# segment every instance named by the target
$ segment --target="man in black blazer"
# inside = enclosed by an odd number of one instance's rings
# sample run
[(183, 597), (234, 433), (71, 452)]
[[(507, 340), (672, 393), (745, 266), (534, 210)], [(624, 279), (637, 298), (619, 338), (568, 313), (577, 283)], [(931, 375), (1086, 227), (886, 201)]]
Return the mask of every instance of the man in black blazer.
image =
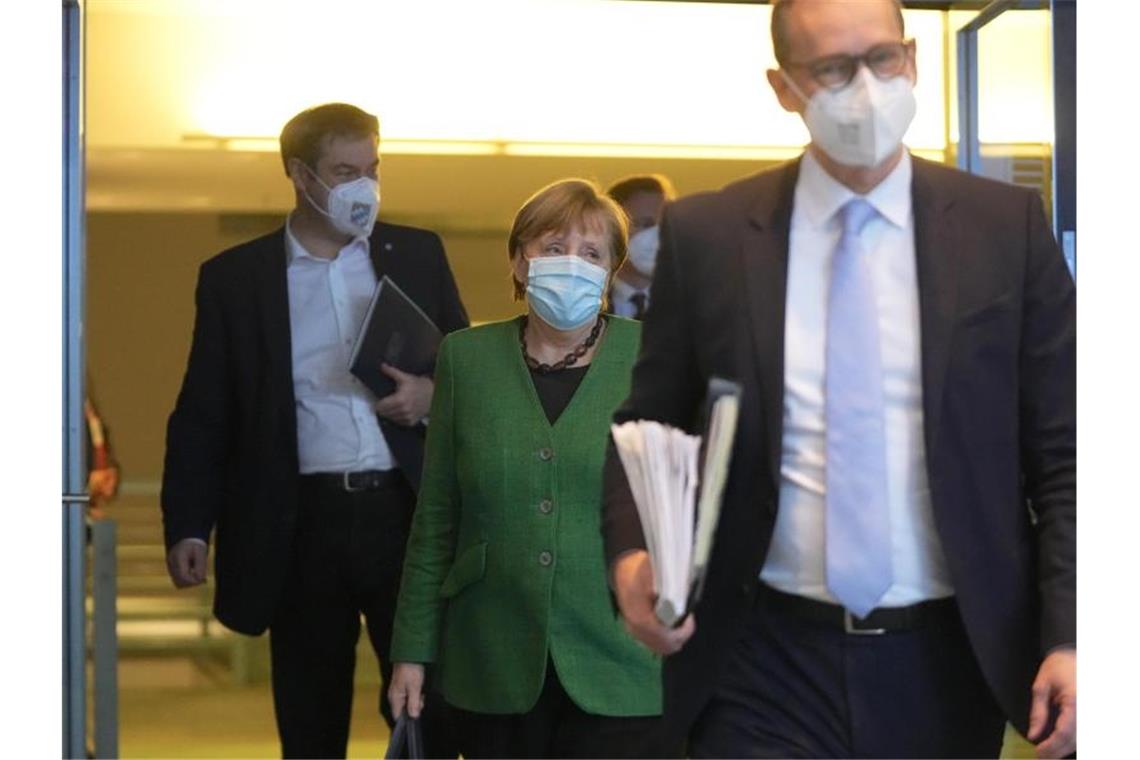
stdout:
[[(630, 394), (614, 421), (648, 418), (696, 431), (708, 379), (716, 375), (739, 380), (744, 392), (733, 458), (703, 596), (682, 627), (665, 630), (653, 615), (652, 573), (629, 487), (611, 445), (607, 461), (604, 530), (615, 595), (626, 625), (641, 641), (664, 655), (665, 724), (694, 756), (997, 756), (1006, 717), (1048, 757), (1069, 754), (1076, 746), (1075, 495), (1075, 290), (1035, 193), (910, 157), (899, 141), (913, 113), (914, 43), (903, 39), (901, 6), (892, 0), (782, 0), (773, 8), (772, 31), (779, 65), (767, 76), (783, 108), (803, 114), (813, 139), (804, 157), (714, 192), (681, 199), (665, 210), (658, 267)], [(850, 544), (852, 515), (875, 527)], [(869, 375), (872, 382), (857, 394), (831, 395)], [(853, 415), (871, 424), (842, 440)], [(856, 500), (841, 475), (867, 486)]]
[(272, 679), (278, 728), (285, 757), (345, 757), (350, 717), (355, 653), (362, 614), (386, 682), (391, 677), (387, 654), (403, 556), (422, 465), (425, 420), (433, 389), (432, 380), (385, 366), (396, 390), (379, 401), (348, 372), (349, 355), (379, 277), (386, 275), (400, 286), (446, 334), (469, 324), (439, 238), (426, 230), (375, 222), (378, 206), (378, 120), (352, 105), (330, 104), (303, 111), (286, 124), (281, 136), (282, 159), (297, 201), (283, 228), (219, 254), (201, 265), (196, 295), (197, 312), (186, 375), (168, 426), (162, 502), (169, 571), (177, 587), (205, 582), (208, 543), (213, 532), (216, 575), (215, 615), (228, 628), (253, 636), (270, 631)]

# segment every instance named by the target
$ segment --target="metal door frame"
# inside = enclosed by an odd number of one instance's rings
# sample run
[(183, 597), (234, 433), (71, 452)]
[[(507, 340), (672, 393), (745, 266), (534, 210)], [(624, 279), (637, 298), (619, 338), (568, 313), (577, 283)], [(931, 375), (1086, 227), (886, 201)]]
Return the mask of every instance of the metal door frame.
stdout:
[[(1052, 163), (1054, 233), (1061, 245), (1070, 268), (1075, 273), (1076, 190), (1076, 0), (1049, 0), (1047, 6), (1051, 12), (1054, 101), (1053, 105), (1055, 130)], [(1041, 0), (994, 0), (982, 9), (977, 16), (957, 32), (959, 123), (958, 166), (965, 171), (981, 174), (980, 143), (978, 132), (978, 31), (1010, 9), (1043, 9), (1047, 4)]]
[(86, 686), (85, 606), (86, 478), (83, 408), (85, 369), (85, 356), (83, 332), (85, 307), (84, 184), (84, 135), (83, 68), (84, 14), (81, 0), (62, 0), (63, 97), (62, 164), (63, 291), (62, 382), (63, 435), (62, 470), (63, 615), (62, 756), (66, 758), (85, 758), (87, 713)]

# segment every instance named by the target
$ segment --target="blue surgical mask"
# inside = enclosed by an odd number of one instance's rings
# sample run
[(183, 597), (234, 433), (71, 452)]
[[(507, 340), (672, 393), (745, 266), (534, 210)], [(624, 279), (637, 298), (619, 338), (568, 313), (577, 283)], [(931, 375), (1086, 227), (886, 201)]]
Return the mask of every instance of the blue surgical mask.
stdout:
[(609, 274), (607, 270), (574, 255), (536, 257), (529, 261), (526, 294), (532, 310), (544, 321), (554, 328), (565, 331), (577, 329), (591, 322), (600, 311), (602, 298)]

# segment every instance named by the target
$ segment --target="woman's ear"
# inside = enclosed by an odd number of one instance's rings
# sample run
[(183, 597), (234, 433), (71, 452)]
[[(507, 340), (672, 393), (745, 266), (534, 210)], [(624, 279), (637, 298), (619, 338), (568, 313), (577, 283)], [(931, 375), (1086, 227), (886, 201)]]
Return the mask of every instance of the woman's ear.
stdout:
[(515, 280), (521, 287), (524, 291), (527, 283), (529, 268), (529, 262), (523, 250), (519, 248), (513, 255), (511, 262), (512, 272)]

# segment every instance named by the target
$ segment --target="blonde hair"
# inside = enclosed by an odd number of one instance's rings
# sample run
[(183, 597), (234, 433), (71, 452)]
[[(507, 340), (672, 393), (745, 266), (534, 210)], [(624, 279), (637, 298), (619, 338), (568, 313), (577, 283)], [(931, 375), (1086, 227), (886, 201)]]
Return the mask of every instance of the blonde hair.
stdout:
[[(610, 273), (615, 273), (624, 261), (627, 253), (628, 227), (624, 211), (614, 200), (603, 193), (596, 183), (585, 179), (571, 178), (554, 182), (539, 190), (526, 201), (516, 214), (508, 239), (508, 258), (513, 262), (530, 243), (547, 233), (601, 227), (609, 243), (611, 256)], [(526, 286), (515, 278), (512, 270), (511, 277), (516, 301), (525, 298)]]

